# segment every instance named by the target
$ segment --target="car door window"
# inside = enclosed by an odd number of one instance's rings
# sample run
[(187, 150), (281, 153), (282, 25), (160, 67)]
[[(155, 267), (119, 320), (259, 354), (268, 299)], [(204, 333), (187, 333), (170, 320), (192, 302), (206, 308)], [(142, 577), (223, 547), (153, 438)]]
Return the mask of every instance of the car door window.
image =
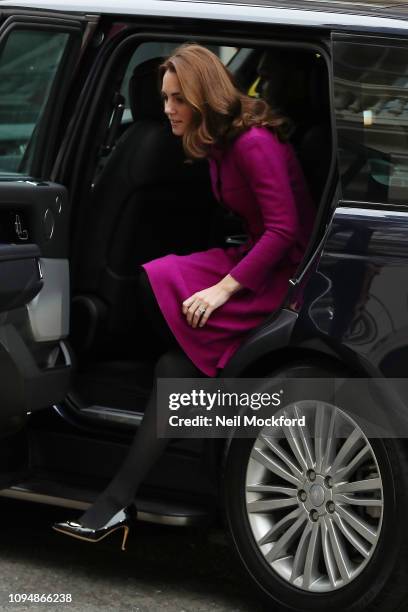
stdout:
[(58, 69), (67, 46), (70, 35), (64, 32), (39, 30), (13, 29), (0, 50), (0, 175), (13, 175), (30, 174), (31, 167), (41, 122), (55, 79)]
[(408, 196), (408, 46), (394, 39), (369, 42), (349, 40), (338, 34), (339, 40), (334, 41), (334, 99), (339, 146), (339, 164), (342, 183), (342, 196), (344, 200), (388, 203), (407, 205)]

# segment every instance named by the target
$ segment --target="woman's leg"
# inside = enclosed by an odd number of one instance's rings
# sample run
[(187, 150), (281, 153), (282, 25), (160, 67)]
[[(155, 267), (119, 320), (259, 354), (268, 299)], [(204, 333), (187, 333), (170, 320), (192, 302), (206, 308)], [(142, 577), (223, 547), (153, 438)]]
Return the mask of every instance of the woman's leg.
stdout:
[[(157, 438), (156, 402), (157, 394), (157, 386), (155, 382), (153, 391), (146, 407), (144, 417), (126, 458), (119, 471), (108, 486), (97, 499), (95, 503), (81, 516), (79, 520), (82, 526), (94, 529), (100, 528), (116, 513), (133, 502), (138, 487), (167, 446), (169, 438)], [(194, 378), (205, 376), (188, 358), (181, 349), (176, 348), (169, 351), (159, 358), (155, 370), (155, 381), (160, 378)]]

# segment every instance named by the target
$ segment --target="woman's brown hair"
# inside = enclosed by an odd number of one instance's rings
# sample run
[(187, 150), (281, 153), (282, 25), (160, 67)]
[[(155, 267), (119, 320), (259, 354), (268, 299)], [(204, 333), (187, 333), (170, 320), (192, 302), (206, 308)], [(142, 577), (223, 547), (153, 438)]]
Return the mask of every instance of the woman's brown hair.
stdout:
[(230, 73), (215, 54), (201, 45), (188, 43), (180, 46), (159, 68), (161, 81), (166, 71), (174, 72), (179, 80), (183, 96), (193, 110), (193, 123), (183, 135), (183, 145), (187, 155), (193, 158), (206, 158), (212, 145), (225, 146), (245, 130), (253, 126), (264, 126), (274, 131), (280, 140), (285, 140), (290, 132), (290, 123), (287, 117), (274, 113), (263, 99), (254, 99), (240, 92), (235, 85)]

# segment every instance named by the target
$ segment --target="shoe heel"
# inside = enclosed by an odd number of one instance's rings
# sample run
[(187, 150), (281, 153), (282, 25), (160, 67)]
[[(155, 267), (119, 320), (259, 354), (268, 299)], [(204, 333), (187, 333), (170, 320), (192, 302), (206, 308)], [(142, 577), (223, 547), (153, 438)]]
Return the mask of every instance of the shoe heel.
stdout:
[(121, 548), (124, 552), (126, 549), (126, 544), (129, 532), (129, 527), (125, 525), (124, 528), (124, 529), (122, 544)]

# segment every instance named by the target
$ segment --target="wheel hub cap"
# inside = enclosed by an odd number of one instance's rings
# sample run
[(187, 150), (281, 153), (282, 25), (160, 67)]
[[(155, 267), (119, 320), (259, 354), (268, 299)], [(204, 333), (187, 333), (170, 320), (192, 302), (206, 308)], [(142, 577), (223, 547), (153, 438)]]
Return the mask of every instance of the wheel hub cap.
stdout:
[(313, 506), (317, 507), (321, 506), (324, 502), (325, 498), (325, 493), (324, 489), (321, 485), (317, 484), (315, 484), (310, 488), (310, 492), (309, 494), (310, 500)]
[(277, 413), (292, 419), (305, 416), (306, 427), (283, 426), (274, 430), (272, 435), (265, 429), (261, 431), (254, 444), (248, 464), (246, 479), (246, 505), (248, 519), (256, 545), (271, 569), (292, 586), (311, 592), (328, 592), (341, 588), (354, 580), (369, 563), (378, 542), (382, 526), (383, 508), (383, 488), (379, 467), (371, 444), (355, 421), (347, 414), (335, 406), (319, 401), (306, 400), (286, 407)]

